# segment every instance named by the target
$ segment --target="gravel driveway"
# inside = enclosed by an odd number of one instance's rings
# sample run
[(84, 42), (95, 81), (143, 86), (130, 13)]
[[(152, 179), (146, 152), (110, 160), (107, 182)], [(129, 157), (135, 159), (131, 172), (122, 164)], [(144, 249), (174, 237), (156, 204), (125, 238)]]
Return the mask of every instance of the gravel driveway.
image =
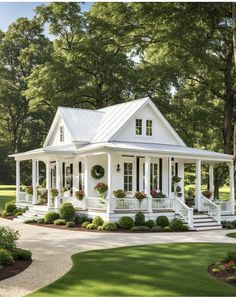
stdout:
[(0, 218), (0, 225), (8, 226), (15, 229), (19, 230), (21, 236), (19, 244), (20, 247), (31, 250), (33, 255), (33, 262), (25, 271), (15, 276), (0, 282), (0, 297), (14, 297), (23, 296), (29, 293), (47, 285), (54, 281), (66, 273), (72, 267), (71, 255), (79, 252), (98, 249), (103, 249), (126, 246), (137, 245), (160, 243), (183, 242), (213, 242), (236, 243), (236, 239), (225, 237), (229, 230), (222, 230), (198, 232), (178, 233), (141, 233), (137, 234), (129, 233), (105, 233), (83, 232), (68, 230), (63, 230), (34, 226), (8, 220)]

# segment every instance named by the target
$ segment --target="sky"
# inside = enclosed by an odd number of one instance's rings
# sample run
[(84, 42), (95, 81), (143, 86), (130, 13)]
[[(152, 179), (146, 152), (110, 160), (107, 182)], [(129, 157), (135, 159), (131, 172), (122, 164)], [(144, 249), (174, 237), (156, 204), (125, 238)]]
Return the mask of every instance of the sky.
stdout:
[[(6, 31), (9, 25), (17, 19), (17, 18), (22, 17), (26, 17), (30, 19), (34, 14), (34, 9), (35, 7), (43, 4), (47, 4), (47, 2), (0, 2), (0, 29), (4, 31)], [(93, 3), (91, 2), (87, 2), (83, 4), (81, 3), (82, 12), (90, 9)]]

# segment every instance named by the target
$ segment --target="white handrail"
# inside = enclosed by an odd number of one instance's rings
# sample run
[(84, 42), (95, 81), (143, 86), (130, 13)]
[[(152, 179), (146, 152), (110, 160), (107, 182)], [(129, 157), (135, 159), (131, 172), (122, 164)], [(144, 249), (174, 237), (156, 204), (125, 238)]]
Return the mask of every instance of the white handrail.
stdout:
[(187, 223), (189, 227), (193, 227), (193, 208), (188, 207), (182, 200), (177, 197), (176, 196), (175, 205), (175, 209), (176, 213), (177, 213), (184, 218), (184, 219)]
[(201, 195), (201, 209), (208, 212), (208, 215), (212, 216), (218, 223), (219, 225), (221, 222), (221, 216), (220, 205), (215, 204), (215, 203), (203, 195)]

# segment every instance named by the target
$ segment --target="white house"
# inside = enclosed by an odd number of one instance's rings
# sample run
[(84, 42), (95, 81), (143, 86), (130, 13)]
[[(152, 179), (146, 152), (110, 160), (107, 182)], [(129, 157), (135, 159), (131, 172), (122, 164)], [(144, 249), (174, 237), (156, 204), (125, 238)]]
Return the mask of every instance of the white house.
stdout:
[[(187, 147), (180, 137), (149, 98), (145, 98), (96, 110), (59, 107), (42, 148), (12, 155), (16, 161), (16, 199), (19, 206), (27, 204), (34, 212), (45, 210), (57, 209), (62, 202), (69, 201), (79, 210), (87, 212), (89, 216), (101, 215), (106, 221), (117, 221), (120, 216), (127, 215), (134, 216), (137, 211), (144, 211), (147, 219), (156, 217), (163, 214), (173, 218), (177, 215), (183, 218), (190, 227), (196, 229), (219, 228), (220, 221), (222, 216), (234, 214), (234, 169), (233, 156), (224, 154)], [(201, 164), (209, 164), (209, 190), (213, 192), (213, 171), (214, 163), (228, 163), (230, 174), (230, 196), (227, 202), (214, 202), (201, 194)], [(193, 208), (188, 207), (185, 203), (184, 192), (181, 198), (174, 193), (177, 185), (184, 191), (184, 172), (185, 164), (196, 163), (196, 182), (195, 208), (199, 214), (193, 214)], [(20, 163), (24, 160), (32, 160), (32, 182), (33, 192), (32, 197), (20, 191)], [(38, 206), (38, 200), (37, 188), (39, 181), (39, 162), (45, 163), (47, 198), (47, 204)], [(99, 181), (108, 184), (108, 189), (105, 201), (99, 197), (94, 188)], [(104, 170), (104, 175), (99, 179), (95, 179), (90, 172), (99, 164)], [(163, 192), (168, 198), (152, 198), (149, 192), (153, 189)], [(118, 189), (124, 189), (128, 195), (124, 198), (114, 198), (113, 191)], [(140, 203), (134, 196), (136, 191), (144, 191), (148, 196)], [(85, 197), (81, 202), (74, 197), (77, 190), (84, 190)], [(54, 204), (52, 203), (51, 188), (56, 188), (59, 193)], [(173, 186), (172, 176), (179, 176), (182, 180)], [(61, 190), (66, 186), (69, 190), (63, 194)]]

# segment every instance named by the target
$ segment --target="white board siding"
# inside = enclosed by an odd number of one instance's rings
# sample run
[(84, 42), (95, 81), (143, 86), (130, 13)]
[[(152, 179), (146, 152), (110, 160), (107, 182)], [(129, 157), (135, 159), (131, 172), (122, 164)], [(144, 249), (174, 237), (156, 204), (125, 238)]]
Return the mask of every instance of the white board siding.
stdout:
[[(163, 144), (178, 145), (180, 144), (176, 138), (166, 126), (163, 122), (149, 105), (146, 105), (137, 112), (135, 114), (123, 127), (117, 134), (112, 137), (111, 141), (117, 141), (151, 143), (158, 143)], [(135, 132), (136, 119), (142, 119), (142, 135), (136, 135)], [(152, 120), (152, 136), (146, 136), (146, 120)]]
[[(61, 119), (60, 119), (57, 124), (55, 128), (54, 133), (52, 135), (50, 140), (49, 141), (48, 146), (55, 146), (60, 145), (71, 144), (72, 142), (72, 138), (70, 133), (67, 127)], [(64, 126), (64, 142), (61, 142), (60, 139), (60, 126)]]

